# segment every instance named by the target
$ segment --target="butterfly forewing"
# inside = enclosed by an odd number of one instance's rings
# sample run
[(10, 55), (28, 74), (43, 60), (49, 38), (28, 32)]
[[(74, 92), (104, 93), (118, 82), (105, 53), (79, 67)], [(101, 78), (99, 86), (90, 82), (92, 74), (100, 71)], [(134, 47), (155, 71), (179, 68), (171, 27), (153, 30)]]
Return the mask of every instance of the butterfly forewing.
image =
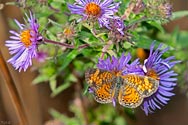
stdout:
[(89, 87), (93, 90), (93, 94), (96, 101), (100, 103), (108, 103), (112, 102), (115, 92), (115, 85), (116, 77), (112, 74), (109, 72), (97, 69), (90, 69), (88, 70), (87, 70), (85, 74), (86, 80), (86, 81), (89, 85)]
[(136, 89), (142, 97), (148, 97), (150, 96), (157, 91), (159, 85), (159, 81), (150, 77), (146, 76), (137, 75), (133, 74), (129, 74), (121, 77), (124, 79), (124, 82)]

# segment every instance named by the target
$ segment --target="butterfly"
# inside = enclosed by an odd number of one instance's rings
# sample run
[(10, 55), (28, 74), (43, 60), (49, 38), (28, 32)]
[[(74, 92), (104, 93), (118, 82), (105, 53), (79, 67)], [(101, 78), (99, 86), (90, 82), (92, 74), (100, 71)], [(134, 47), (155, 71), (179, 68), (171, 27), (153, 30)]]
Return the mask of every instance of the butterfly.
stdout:
[(120, 75), (114, 72), (98, 69), (88, 69), (85, 73), (85, 77), (86, 81), (89, 86), (89, 88), (93, 95), (95, 100), (100, 103), (111, 103), (116, 104), (116, 101), (118, 101), (120, 105), (130, 108), (135, 108), (141, 105), (143, 101), (143, 99), (150, 96), (156, 92), (158, 88), (159, 84), (159, 80), (146, 76), (139, 75), (135, 74), (132, 74)]

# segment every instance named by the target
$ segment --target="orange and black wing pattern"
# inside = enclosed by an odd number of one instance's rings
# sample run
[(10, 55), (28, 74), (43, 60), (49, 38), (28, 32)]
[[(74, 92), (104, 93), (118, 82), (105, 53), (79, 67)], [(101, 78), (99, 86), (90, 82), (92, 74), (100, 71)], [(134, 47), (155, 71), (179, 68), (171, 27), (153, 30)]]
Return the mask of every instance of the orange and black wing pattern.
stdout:
[(122, 86), (120, 87), (119, 92), (118, 98), (120, 105), (130, 108), (134, 108), (139, 107), (145, 97), (149, 97), (150, 96), (157, 91), (159, 85), (159, 81), (154, 79), (150, 77), (144, 76), (133, 74), (127, 74), (129, 75), (122, 76), (123, 82)]
[(112, 102), (113, 98), (114, 98), (115, 90), (116, 77), (110, 72), (106, 71), (103, 71), (99, 69), (90, 69), (86, 71), (85, 75), (86, 81), (89, 85), (93, 91), (93, 94), (96, 101), (100, 103), (108, 103)]

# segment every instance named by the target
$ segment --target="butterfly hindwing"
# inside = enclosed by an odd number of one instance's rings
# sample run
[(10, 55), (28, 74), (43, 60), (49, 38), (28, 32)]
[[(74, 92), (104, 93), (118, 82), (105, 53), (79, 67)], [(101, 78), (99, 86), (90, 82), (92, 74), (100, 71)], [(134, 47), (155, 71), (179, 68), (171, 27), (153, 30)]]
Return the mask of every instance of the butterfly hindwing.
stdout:
[(118, 98), (119, 104), (125, 107), (131, 108), (135, 108), (139, 106), (142, 102), (143, 101), (143, 97), (140, 95), (136, 89), (125, 82), (126, 83), (122, 83), (124, 84), (120, 87), (119, 92)]

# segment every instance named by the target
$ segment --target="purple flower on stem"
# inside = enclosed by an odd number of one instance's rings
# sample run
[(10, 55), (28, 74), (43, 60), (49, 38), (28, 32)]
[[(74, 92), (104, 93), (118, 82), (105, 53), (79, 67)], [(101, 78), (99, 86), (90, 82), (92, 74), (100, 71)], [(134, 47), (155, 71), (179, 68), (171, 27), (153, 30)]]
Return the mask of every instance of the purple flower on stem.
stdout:
[(120, 58), (117, 58), (113, 56), (112, 56), (111, 60), (109, 57), (105, 60), (99, 59), (97, 66), (100, 69), (108, 71), (112, 71), (118, 73), (120, 73), (120, 75), (124, 75), (129, 73), (142, 74), (143, 74), (141, 68), (140, 68), (138, 59), (137, 59), (131, 63), (130, 64), (131, 56), (129, 52), (127, 56), (123, 55), (125, 54), (123, 53)]
[(155, 79), (159, 80), (159, 85), (158, 89), (154, 94), (149, 97), (145, 98), (142, 105), (142, 109), (143, 109), (146, 115), (148, 115), (148, 113), (153, 113), (153, 111), (157, 109), (161, 109), (161, 106), (163, 106), (167, 104), (170, 99), (174, 94), (172, 91), (176, 85), (177, 78), (175, 78), (173, 77), (178, 75), (172, 70), (172, 67), (176, 64), (180, 62), (181, 61), (172, 61), (174, 60), (174, 56), (169, 57), (165, 59), (161, 58), (162, 56), (169, 48), (165, 48), (165, 49), (160, 51), (162, 45), (161, 43), (155, 51), (154, 50), (154, 43), (153, 43), (150, 48), (150, 54), (148, 58), (149, 59), (146, 59), (144, 63), (143, 70), (144, 71), (146, 76), (149, 76)]
[(37, 55), (37, 42), (43, 38), (40, 36), (38, 31), (39, 25), (34, 17), (30, 11), (30, 17), (26, 14), (27, 19), (25, 20), (28, 25), (26, 25), (19, 23), (16, 19), (15, 21), (18, 26), (19, 26), (20, 30), (19, 32), (16, 32), (12, 30), (10, 32), (12, 35), (10, 37), (11, 40), (7, 40), (5, 41), (6, 43), (5, 45), (9, 48), (10, 54), (14, 56), (8, 60), (9, 64), (10, 62), (17, 71), (18, 68), (19, 72), (23, 69), (25, 72), (27, 68), (32, 65), (32, 58), (35, 58)]
[(83, 17), (83, 19), (97, 19), (101, 27), (102, 26), (108, 21), (108, 18), (113, 18), (114, 13), (116, 13), (117, 12), (119, 7), (119, 3), (116, 3), (112, 0), (102, 0), (104, 1), (98, 0), (76, 0), (76, 3), (74, 4), (68, 4), (68, 7), (72, 14), (76, 14), (84, 16)]

